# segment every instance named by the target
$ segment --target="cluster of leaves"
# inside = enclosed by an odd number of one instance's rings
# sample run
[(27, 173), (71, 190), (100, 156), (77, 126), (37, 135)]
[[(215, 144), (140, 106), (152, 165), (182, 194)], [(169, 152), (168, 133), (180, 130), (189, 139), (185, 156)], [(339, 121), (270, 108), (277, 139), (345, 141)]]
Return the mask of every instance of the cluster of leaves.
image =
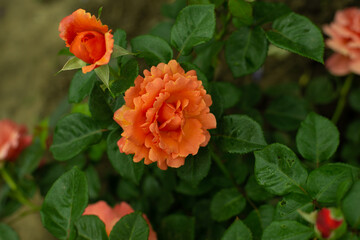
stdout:
[[(320, 30), (307, 18), (293, 12), (284, 4), (258, 1), (250, 3), (244, 0), (188, 0), (188, 7), (185, 0), (178, 0), (172, 4), (164, 5), (162, 11), (168, 19), (154, 27), (148, 35), (137, 36), (128, 42), (125, 31), (119, 29), (114, 32), (114, 39), (121, 56), (95, 72), (84, 74), (79, 71), (74, 75), (69, 90), (68, 99), (44, 125), (45, 130), (56, 125), (50, 151), (56, 160), (36, 169), (46, 149), (45, 144), (47, 133), (40, 132), (39, 137), (11, 169), (25, 195), (30, 197), (38, 186), (45, 199), (41, 209), (42, 220), (45, 227), (58, 239), (147, 239), (148, 227), (140, 212), (145, 212), (160, 239), (311, 239), (314, 235), (314, 228), (301, 218), (297, 210), (308, 212), (324, 207), (338, 207), (343, 211), (349, 231), (342, 239), (358, 239), (360, 227), (360, 212), (357, 205), (360, 198), (360, 181), (358, 164), (360, 136), (360, 121), (350, 122), (343, 137), (334, 123), (321, 115), (319, 109), (332, 103), (341, 93), (334, 83), (341, 80), (328, 77), (314, 79), (304, 87), (291, 82), (262, 89), (256, 83), (244, 84), (237, 78), (258, 72), (267, 57), (270, 43), (278, 47), (322, 63), (323, 59), (324, 43)], [(211, 111), (216, 116), (218, 128), (211, 131), (212, 138), (208, 146), (200, 149), (198, 154), (187, 158), (184, 166), (177, 169), (160, 170), (153, 164), (146, 167), (142, 162), (134, 163), (131, 156), (120, 153), (117, 145), (122, 129), (112, 120), (114, 112), (124, 104), (123, 94), (132, 85), (140, 70), (174, 58), (174, 54), (185, 70), (195, 69), (213, 100)], [(81, 216), (87, 204), (98, 200), (105, 200), (111, 204), (126, 200), (137, 211), (119, 220), (108, 238), (104, 225), (96, 216)], [(11, 214), (20, 204), (8, 198), (12, 191), (5, 185), (0, 192), (1, 217)], [(222, 53), (233, 76), (221, 81), (216, 72), (221, 64)], [(356, 89), (350, 93), (349, 101), (353, 111), (360, 111), (360, 90)], [(5, 225), (0, 225), (0, 234), (12, 239), (13, 232)], [(36, 178), (27, 178), (32, 174)]]

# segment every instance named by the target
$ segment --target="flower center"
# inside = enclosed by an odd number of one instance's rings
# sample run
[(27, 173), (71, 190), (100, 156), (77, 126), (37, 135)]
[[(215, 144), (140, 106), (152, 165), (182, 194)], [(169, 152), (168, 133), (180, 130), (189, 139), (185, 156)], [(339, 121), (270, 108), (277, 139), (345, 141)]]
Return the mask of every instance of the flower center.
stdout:
[(86, 32), (82, 32), (78, 33), (73, 42), (71, 43), (70, 50), (75, 56), (88, 63), (93, 63), (100, 59), (105, 53), (106, 51), (106, 47), (104, 35), (98, 32), (94, 31), (84, 31)]
[(173, 131), (181, 129), (183, 120), (183, 115), (181, 107), (179, 103), (175, 106), (171, 104), (167, 103), (164, 103), (162, 107), (160, 109), (158, 113), (158, 119), (157, 119), (159, 127), (159, 130), (168, 131)]

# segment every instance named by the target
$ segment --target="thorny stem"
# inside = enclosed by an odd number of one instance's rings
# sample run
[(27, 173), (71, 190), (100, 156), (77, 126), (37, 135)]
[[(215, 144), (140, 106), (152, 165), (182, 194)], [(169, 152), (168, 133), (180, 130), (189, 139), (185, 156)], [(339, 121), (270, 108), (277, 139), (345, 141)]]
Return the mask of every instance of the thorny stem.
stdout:
[(340, 94), (336, 109), (333, 115), (332, 120), (333, 123), (336, 124), (341, 116), (342, 113), (344, 109), (346, 103), (346, 99), (349, 91), (351, 87), (353, 78), (355, 76), (352, 74), (350, 74), (346, 79), (340, 91)]
[(260, 220), (261, 218), (261, 216), (259, 211), (257, 207), (256, 206), (247, 195), (245, 191), (238, 186), (234, 180), (233, 176), (231, 174), (225, 166), (219, 157), (214, 151), (212, 147), (209, 147), (210, 154), (212, 158), (225, 176), (226, 177), (230, 180), (235, 187), (245, 198), (248, 202), (254, 209)]

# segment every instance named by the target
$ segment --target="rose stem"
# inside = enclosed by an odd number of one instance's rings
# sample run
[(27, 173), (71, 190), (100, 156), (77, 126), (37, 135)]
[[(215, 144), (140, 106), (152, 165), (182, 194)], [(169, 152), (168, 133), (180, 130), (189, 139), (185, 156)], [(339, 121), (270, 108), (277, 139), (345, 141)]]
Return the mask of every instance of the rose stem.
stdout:
[(337, 123), (344, 109), (346, 103), (346, 99), (349, 91), (351, 87), (354, 74), (350, 74), (346, 79), (340, 91), (340, 95), (338, 101), (337, 106), (332, 118), (332, 122), (335, 124)]

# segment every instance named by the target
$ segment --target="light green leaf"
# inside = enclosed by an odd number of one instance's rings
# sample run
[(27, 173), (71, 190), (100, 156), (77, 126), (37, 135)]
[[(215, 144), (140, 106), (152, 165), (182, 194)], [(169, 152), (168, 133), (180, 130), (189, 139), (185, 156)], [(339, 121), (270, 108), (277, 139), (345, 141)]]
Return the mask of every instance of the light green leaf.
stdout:
[(76, 57), (71, 57), (65, 64), (62, 69), (57, 73), (60, 73), (62, 71), (78, 69), (83, 67), (86, 66), (86, 62), (85, 62), (82, 60)]
[(94, 69), (94, 70), (96, 74), (106, 87), (110, 90), (109, 85), (109, 66), (107, 65), (103, 65), (101, 66)]
[(233, 16), (238, 18), (241, 22), (247, 25), (249, 25), (251, 24), (253, 20), (252, 13), (252, 7), (250, 3), (244, 0), (229, 0), (229, 5), (228, 3), (229, 9), (230, 11)]
[(171, 33), (171, 44), (178, 50), (180, 55), (186, 55), (190, 54), (193, 47), (202, 43), (209, 41), (213, 36), (215, 28), (215, 18), (214, 5), (191, 5), (184, 8), (178, 15), (175, 23), (172, 28)]
[(78, 113), (73, 113), (63, 118), (58, 122), (56, 126), (52, 145), (50, 149), (55, 159), (60, 160), (66, 160), (70, 159), (78, 154), (84, 150), (89, 146), (96, 143), (101, 139), (102, 133), (101, 129), (95, 121), (91, 118), (85, 115)]
[(234, 188), (230, 188), (232, 189), (224, 189), (215, 194), (211, 202), (211, 206), (210, 207), (212, 218), (217, 221), (224, 221), (230, 218), (239, 214), (245, 208), (246, 202), (245, 198)]
[(284, 195), (291, 192), (296, 191), (300, 191), (302, 185), (304, 185), (307, 178), (307, 172), (301, 164), (296, 155), (293, 151), (284, 145), (276, 143), (270, 145), (262, 150), (255, 152), (255, 175), (259, 184), (265, 187), (267, 191), (277, 195)]
[(133, 53), (127, 50), (126, 49), (115, 44), (114, 43), (113, 52), (111, 55), (111, 58), (115, 58), (126, 55), (133, 55)]
[(323, 63), (324, 43), (323, 37), (321, 32), (318, 27), (313, 24), (309, 19), (303, 16), (293, 13), (289, 14), (275, 20), (273, 24), (273, 30), (268, 31), (266, 34), (270, 42), (276, 46), (287, 50), (322, 63)]

